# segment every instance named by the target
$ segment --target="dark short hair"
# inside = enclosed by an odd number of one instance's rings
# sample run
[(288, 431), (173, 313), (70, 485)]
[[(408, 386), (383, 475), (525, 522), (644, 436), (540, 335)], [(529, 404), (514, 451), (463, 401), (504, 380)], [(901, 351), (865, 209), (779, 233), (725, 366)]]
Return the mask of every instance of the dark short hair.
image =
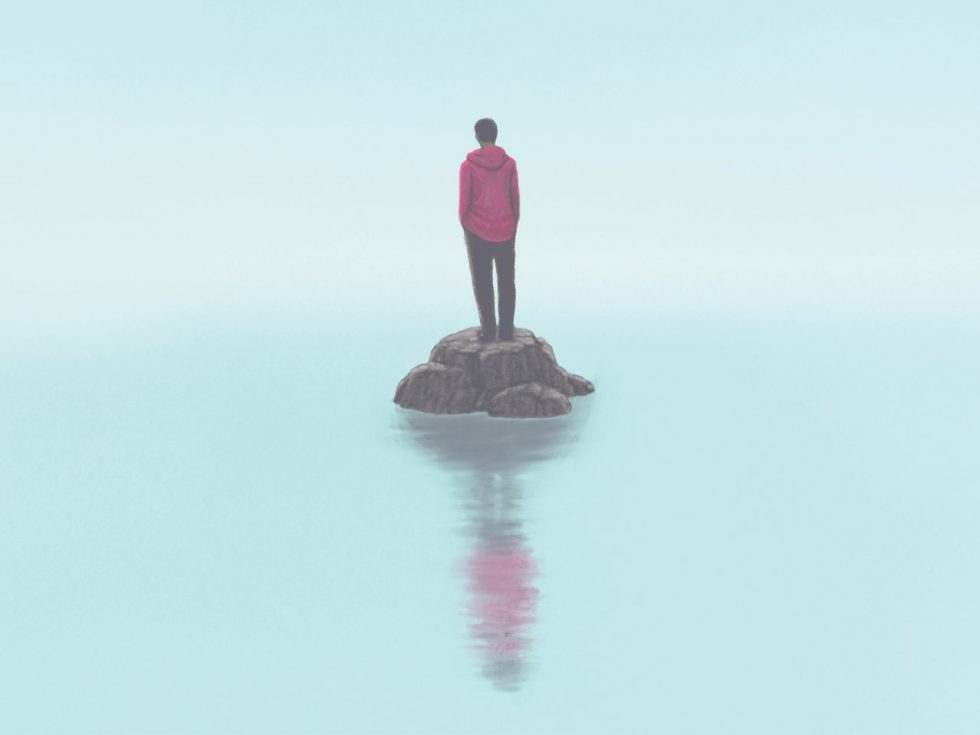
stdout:
[(495, 143), (498, 131), (496, 123), (491, 118), (482, 118), (476, 122), (474, 128), (478, 141)]

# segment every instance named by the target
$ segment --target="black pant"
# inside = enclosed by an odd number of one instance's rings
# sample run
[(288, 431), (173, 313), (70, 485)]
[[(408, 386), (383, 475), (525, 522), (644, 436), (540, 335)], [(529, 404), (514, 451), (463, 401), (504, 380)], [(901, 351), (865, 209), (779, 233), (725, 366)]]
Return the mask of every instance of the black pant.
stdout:
[(515, 277), (515, 236), (504, 242), (488, 242), (464, 228), (464, 235), (467, 247), (474, 293), (478, 309), (483, 337), (491, 339), (497, 335), (497, 327), (494, 315), (494, 292), (492, 280), (492, 263), (496, 260), (497, 281), (499, 293), (499, 337), (509, 340), (513, 334), (516, 296)]

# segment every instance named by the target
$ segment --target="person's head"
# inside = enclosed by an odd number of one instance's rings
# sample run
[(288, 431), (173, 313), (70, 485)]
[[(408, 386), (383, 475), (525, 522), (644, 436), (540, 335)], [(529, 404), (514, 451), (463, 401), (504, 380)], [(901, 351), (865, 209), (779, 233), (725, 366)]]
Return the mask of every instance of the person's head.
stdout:
[(495, 144), (497, 136), (497, 126), (493, 119), (487, 118), (482, 118), (476, 122), (474, 127), (476, 140), (481, 144)]

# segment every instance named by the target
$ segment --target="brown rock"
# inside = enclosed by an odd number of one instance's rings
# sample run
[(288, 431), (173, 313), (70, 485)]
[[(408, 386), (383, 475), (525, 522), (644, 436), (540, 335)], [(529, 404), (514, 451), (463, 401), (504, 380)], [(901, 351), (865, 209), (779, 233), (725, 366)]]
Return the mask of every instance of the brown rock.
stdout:
[(535, 382), (531, 382), (509, 387), (495, 394), (489, 401), (488, 410), (489, 415), (500, 417), (548, 417), (566, 414), (572, 410), (570, 402), (564, 394), (554, 388)]
[(569, 374), (568, 377), (574, 395), (584, 395), (592, 393), (595, 389), (593, 383), (581, 376), (574, 374)]
[(568, 413), (572, 407), (566, 397), (594, 392), (593, 384), (578, 375), (570, 374), (558, 365), (552, 347), (528, 329), (514, 329), (514, 340), (482, 343), (478, 339), (479, 328), (471, 327), (446, 336), (431, 350), (429, 361), (412, 369), (398, 385), (394, 399), (400, 406), (431, 413), (461, 413), (487, 410), (492, 416), (521, 417), (553, 416)]

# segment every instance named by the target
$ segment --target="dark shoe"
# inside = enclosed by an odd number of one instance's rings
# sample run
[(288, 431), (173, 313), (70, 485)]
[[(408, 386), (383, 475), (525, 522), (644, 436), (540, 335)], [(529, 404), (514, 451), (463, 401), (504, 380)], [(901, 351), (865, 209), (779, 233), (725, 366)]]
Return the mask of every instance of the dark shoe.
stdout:
[(499, 331), (497, 338), (500, 341), (513, 341), (514, 339), (513, 332), (509, 331)]
[(492, 343), (495, 339), (495, 335), (490, 333), (486, 335), (484, 333), (481, 329), (478, 334), (478, 341), (485, 344)]

